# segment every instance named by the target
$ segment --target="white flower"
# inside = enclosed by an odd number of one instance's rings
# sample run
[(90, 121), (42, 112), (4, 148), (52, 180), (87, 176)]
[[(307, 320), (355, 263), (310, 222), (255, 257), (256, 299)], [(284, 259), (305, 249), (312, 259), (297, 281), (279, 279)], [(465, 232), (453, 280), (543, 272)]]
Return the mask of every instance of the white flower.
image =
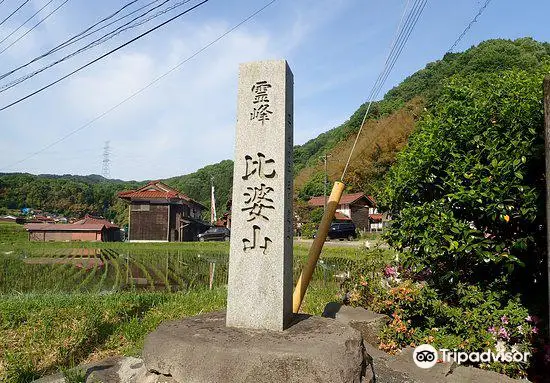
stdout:
[(498, 341), (496, 344), (495, 348), (497, 352), (498, 353), (502, 353), (506, 352), (506, 346), (505, 342), (501, 341)]

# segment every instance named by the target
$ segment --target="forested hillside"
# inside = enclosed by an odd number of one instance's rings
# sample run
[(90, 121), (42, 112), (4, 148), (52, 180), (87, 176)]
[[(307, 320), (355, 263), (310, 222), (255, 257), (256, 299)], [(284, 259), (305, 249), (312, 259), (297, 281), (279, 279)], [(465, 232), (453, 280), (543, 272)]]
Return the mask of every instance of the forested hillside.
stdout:
[[(546, 63), (550, 62), (550, 44), (538, 42), (530, 38), (523, 38), (512, 41), (500, 39), (486, 41), (461, 53), (448, 53), (440, 60), (427, 64), (425, 68), (413, 74), (388, 92), (381, 101), (374, 103), (356, 149), (345, 182), (351, 190), (375, 193), (388, 169), (394, 163), (396, 155), (406, 143), (415, 122), (423, 112), (431, 110), (446, 86), (453, 77), (460, 77), (477, 73), (489, 73), (511, 69), (521, 69), (532, 72), (538, 70)], [(340, 178), (367, 105), (363, 104), (344, 124), (325, 133), (301, 146), (295, 148), (296, 187), (303, 198), (323, 192), (324, 166), (320, 158), (325, 153), (329, 154), (329, 179), (333, 181)]]
[[(97, 175), (83, 176), (59, 175), (35, 175), (20, 173), (0, 173), (0, 214), (5, 213), (9, 210), (27, 207), (44, 210), (53, 213), (58, 213), (73, 217), (80, 217), (87, 213), (105, 216), (109, 219), (113, 219), (120, 224), (126, 223), (127, 217), (127, 205), (117, 197), (117, 193), (123, 190), (136, 189), (149, 181), (131, 181), (109, 180)], [(187, 194), (206, 206), (210, 207), (210, 194), (211, 176), (216, 188), (216, 197), (218, 201), (217, 210), (219, 215), (225, 211), (231, 188), (233, 162), (228, 159), (217, 164), (207, 166), (191, 174), (163, 180), (169, 185)]]
[[(444, 87), (452, 77), (513, 69), (521, 69), (532, 72), (550, 61), (550, 44), (537, 42), (530, 38), (512, 40), (488, 40), (462, 53), (448, 53), (440, 60), (429, 64), (423, 69), (410, 76), (386, 94), (383, 99), (373, 104), (364, 130), (360, 138), (345, 181), (351, 190), (373, 193), (395, 160), (397, 154), (406, 144), (409, 136), (422, 114), (430, 110), (443, 91)], [(99, 176), (69, 176), (17, 174), (0, 174), (0, 210), (30, 207), (76, 216), (89, 212), (103, 215), (124, 224), (126, 206), (115, 196), (118, 191), (139, 187), (148, 181), (134, 181), (106, 180)], [(331, 181), (339, 179), (365, 111), (365, 103), (343, 124), (294, 149), (295, 186), (302, 199), (323, 192), (324, 167), (319, 157), (329, 153), (329, 177)], [(180, 190), (209, 207), (210, 203), (210, 187), (212, 178), (216, 189), (218, 213), (222, 213), (231, 194), (233, 164), (230, 159), (216, 164), (207, 166), (193, 173), (164, 180), (167, 184)]]

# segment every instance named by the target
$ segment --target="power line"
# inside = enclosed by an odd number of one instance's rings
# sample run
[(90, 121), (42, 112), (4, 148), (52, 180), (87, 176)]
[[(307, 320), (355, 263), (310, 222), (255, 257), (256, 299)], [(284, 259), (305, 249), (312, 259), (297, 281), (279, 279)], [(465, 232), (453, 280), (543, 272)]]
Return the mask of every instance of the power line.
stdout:
[(64, 2), (62, 3), (43, 18), (32, 27), (26, 32), (6, 47), (1, 51), (0, 50), (0, 54), (1, 54), (22, 39), (41, 24), (45, 21), (52, 15), (56, 12), (70, 0), (64, 0)]
[(16, 13), (26, 4), (31, 0), (26, 0), (16, 9), (8, 16), (3, 20), (0, 22), (0, 26), (2, 25)]
[(97, 62), (121, 49), (142, 38), (158, 29), (182, 16), (208, 2), (210, 0), (203, 0), (203, 1), (171, 18), (156, 26), (150, 29), (136, 37), (89, 62), (81, 66), (68, 74), (29, 94), (11, 103), (0, 108), (0, 112), (5, 110), (47, 89), (51, 87), (91, 65)]
[(1, 44), (10, 37), (18, 31), (28, 22), (32, 19), (45, 8), (51, 3), (55, 0), (49, 0), (46, 4), (37, 11), (31, 16), (28, 18), (18, 27), (5, 37), (4, 39), (0, 40), (0, 44)]
[(350, 162), (367, 117), (373, 102), (385, 82), (402, 51), (422, 13), (428, 0), (415, 0), (415, 2), (410, 10), (404, 23), (403, 18), (408, 8), (409, 1), (406, 3), (402, 17), (397, 29), (391, 48), (383, 68), (373, 86), (368, 102), (367, 108), (365, 112), (359, 129), (342, 174), (341, 180), (343, 180), (347, 171)]
[(254, 12), (225, 32), (177, 64), (173, 67), (121, 101), (92, 119), (90, 121), (68, 133), (64, 136), (22, 159), (7, 166), (1, 169), (0, 170), (6, 170), (30, 159), (56, 145), (77, 133), (85, 129), (131, 100), (151, 87), (164, 78), (168, 76), (186, 63), (194, 58), (231, 33), (263, 11), (278, 0), (272, 0)]
[[(95, 30), (89, 31), (94, 27), (98, 25), (95, 25), (82, 32), (78, 35), (72, 39), (66, 42), (59, 45), (55, 48), (49, 52), (53, 53), (77, 42), (108, 27), (127, 17), (128, 17), (155, 3), (159, 2), (161, 0), (154, 0), (137, 9), (112, 21), (105, 25)], [(168, 1), (164, 1), (161, 5), (152, 9), (155, 9), (161, 6)]]
[[(174, 9), (182, 6), (191, 1), (192, 0), (185, 0), (177, 3), (150, 16), (144, 20), (136, 21), (145, 16), (149, 13), (171, 0), (165, 0), (164, 2), (157, 6), (136, 17), (130, 21), (118, 27), (114, 30), (105, 34), (99, 38), (93, 41), (81, 48), (43, 67), (18, 78), (0, 87), (0, 93), (10, 89), (19, 84), (37, 75), (50, 68), (76, 56), (88, 50), (100, 45), (127, 30), (140, 26)], [(94, 31), (70, 43), (71, 44), (92, 34), (98, 31)]]
[[(38, 60), (51, 54), (58, 50), (61, 45), (66, 44), (76, 38), (87, 32), (91, 29), (104, 22), (112, 18), (125, 9), (139, 0), (132, 0), (110, 15), (102, 19), (86, 29), (73, 36), (67, 40), (57, 46), (53, 48), (49, 51), (41, 55), (36, 57), (27, 63), (16, 68), (8, 72), (1, 75), (0, 79), (2, 79), (21, 69), (30, 65)], [(62, 4), (55, 9), (32, 28), (31, 30), (35, 28), (70, 0), (65, 0)], [(18, 41), (28, 33), (31, 31), (29, 30), (26, 34), (22, 36), (10, 45), (0, 52), (0, 54), (2, 53)]]
[(484, 4), (482, 6), (478, 11), (478, 12), (472, 20), (466, 27), (462, 33), (461, 33), (457, 39), (449, 49), (447, 52), (448, 53), (452, 52), (455, 47), (459, 44), (462, 39), (467, 33), (470, 30), (474, 23), (476, 23), (478, 19), (485, 10), (491, 1), (492, 0), (486, 0)]

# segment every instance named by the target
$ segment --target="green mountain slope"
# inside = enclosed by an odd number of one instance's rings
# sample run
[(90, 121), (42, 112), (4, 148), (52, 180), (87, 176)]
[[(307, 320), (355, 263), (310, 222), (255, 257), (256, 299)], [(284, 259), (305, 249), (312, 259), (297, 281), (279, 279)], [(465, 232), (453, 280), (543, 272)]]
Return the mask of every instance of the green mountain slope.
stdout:
[[(415, 97), (420, 96), (426, 99), (429, 105), (440, 94), (447, 79), (456, 74), (464, 74), (480, 72), (491, 72), (496, 70), (515, 69), (535, 70), (550, 59), (550, 44), (538, 42), (530, 38), (523, 38), (512, 41), (500, 39), (486, 41), (461, 53), (448, 53), (440, 60), (427, 64), (425, 68), (408, 77), (401, 83), (389, 91), (382, 100), (374, 103), (369, 113), (370, 119), (378, 119), (396, 110)], [(295, 168), (297, 172), (332, 148), (343, 139), (358, 131), (366, 107), (363, 103), (349, 119), (341, 125), (324, 133), (300, 146), (295, 146)]]
[[(367, 130), (384, 124), (384, 134), (373, 134), (379, 141), (365, 142), (362, 148), (360, 143), (354, 154), (350, 167), (350, 177), (345, 180), (352, 189), (372, 192), (373, 184), (380, 180), (395, 159), (395, 155), (406, 141), (407, 136), (403, 136), (403, 124), (388, 123), (387, 119), (396, 120), (395, 112), (411, 110), (410, 102), (416, 98), (415, 105), (421, 100), (428, 110), (441, 94), (443, 88), (453, 76), (498, 71), (510, 69), (522, 69), (528, 71), (535, 71), (550, 60), (550, 44), (538, 42), (530, 38), (521, 38), (516, 40), (508, 40), (498, 39), (485, 41), (461, 53), (448, 53), (440, 60), (427, 64), (425, 68), (408, 77), (400, 84), (387, 92), (383, 99), (373, 104), (367, 120)], [(330, 153), (329, 172), (331, 179), (339, 178), (361, 122), (366, 107), (363, 103), (349, 119), (341, 125), (300, 146), (295, 146), (295, 170), (297, 189), (307, 189), (300, 194), (304, 197), (311, 194), (317, 194), (322, 190), (320, 173), (324, 171), (319, 158), (326, 153)], [(389, 154), (383, 151), (387, 138), (399, 137), (395, 145), (391, 145)], [(418, 117), (418, 109), (413, 114), (414, 119)], [(374, 177), (369, 182), (365, 177)], [(413, 129), (406, 129), (407, 135)], [(374, 160), (368, 161), (371, 156)]]

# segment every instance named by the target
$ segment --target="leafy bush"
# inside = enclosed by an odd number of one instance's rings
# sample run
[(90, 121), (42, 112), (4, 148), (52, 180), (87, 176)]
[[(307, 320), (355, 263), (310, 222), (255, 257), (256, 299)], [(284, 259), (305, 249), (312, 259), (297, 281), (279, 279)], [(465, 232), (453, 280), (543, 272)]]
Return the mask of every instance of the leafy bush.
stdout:
[(491, 288), (519, 292), (530, 289), (544, 283), (545, 218), (544, 213), (544, 149), (543, 130), (542, 77), (549, 70), (530, 73), (519, 71), (508, 71), (456, 78), (450, 83), (435, 110), (423, 119), (388, 176), (385, 189), (380, 199), (383, 210), (392, 212), (393, 222), (386, 235), (390, 244), (411, 254), (406, 260), (413, 271), (427, 271), (426, 280), (443, 295), (448, 294), (450, 299), (457, 299), (455, 285), (462, 282), (487, 286)]
[[(378, 274), (374, 276), (361, 275), (351, 282), (351, 291), (348, 295), (351, 304), (363, 306), (390, 316), (391, 320), (381, 333), (379, 348), (387, 352), (395, 353), (403, 347), (430, 344), (437, 349), (456, 349), (467, 352), (482, 352), (490, 350), (496, 353), (500, 351), (513, 351), (534, 353), (534, 345), (537, 341), (539, 318), (530, 315), (527, 310), (516, 297), (503, 304), (498, 293), (462, 284), (456, 286), (457, 303), (450, 303), (439, 298), (437, 292), (424, 282), (403, 279), (398, 267), (387, 266), (383, 275)], [(514, 362), (508, 363), (492, 362), (487, 364), (479, 363), (477, 367), (503, 373), (515, 377), (526, 377), (530, 364)]]

